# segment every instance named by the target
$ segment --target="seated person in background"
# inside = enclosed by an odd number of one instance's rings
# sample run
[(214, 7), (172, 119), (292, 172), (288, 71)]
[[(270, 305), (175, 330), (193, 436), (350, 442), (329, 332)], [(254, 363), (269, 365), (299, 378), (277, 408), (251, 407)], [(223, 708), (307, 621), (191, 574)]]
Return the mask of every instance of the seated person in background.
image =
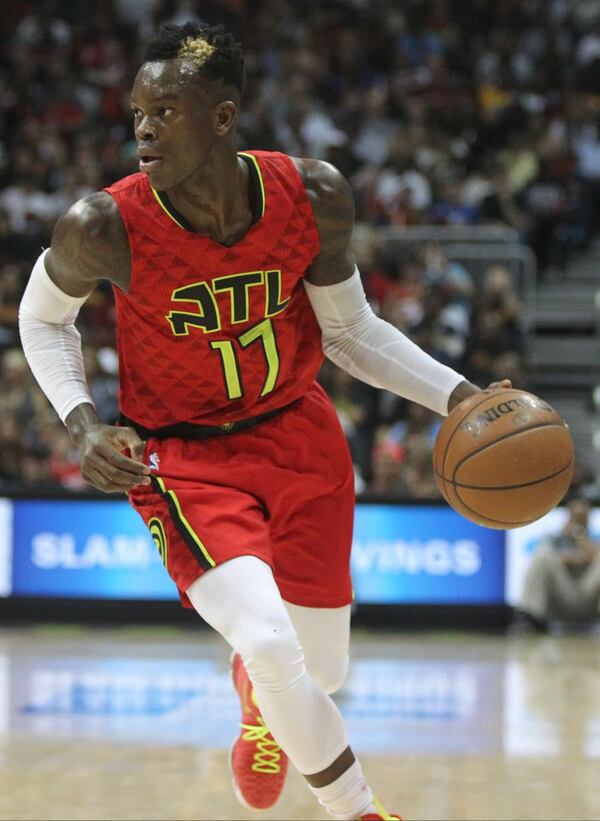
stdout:
[(592, 622), (598, 618), (600, 599), (600, 544), (590, 536), (588, 526), (590, 505), (584, 498), (574, 498), (568, 503), (569, 519), (561, 532), (544, 540), (536, 552), (526, 575), (518, 622), (542, 630), (546, 629), (554, 619), (567, 623), (579, 623)]

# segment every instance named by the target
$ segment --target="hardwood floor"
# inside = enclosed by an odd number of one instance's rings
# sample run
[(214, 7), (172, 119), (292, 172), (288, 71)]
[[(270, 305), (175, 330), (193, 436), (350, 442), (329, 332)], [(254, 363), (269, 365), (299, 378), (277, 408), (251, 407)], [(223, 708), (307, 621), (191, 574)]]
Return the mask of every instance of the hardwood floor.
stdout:
[[(228, 647), (211, 633), (168, 628), (95, 629), (41, 627), (0, 630), (0, 819), (307, 819), (325, 819), (298, 773), (292, 771), (279, 804), (262, 815), (241, 809), (232, 794), (226, 752), (236, 733), (237, 701), (229, 682)], [(348, 681), (336, 699), (347, 721), (351, 742), (383, 805), (409, 819), (598, 819), (600, 815), (600, 639), (591, 637), (531, 638), (512, 639), (468, 634), (384, 634), (356, 631), (353, 637), (353, 661)]]

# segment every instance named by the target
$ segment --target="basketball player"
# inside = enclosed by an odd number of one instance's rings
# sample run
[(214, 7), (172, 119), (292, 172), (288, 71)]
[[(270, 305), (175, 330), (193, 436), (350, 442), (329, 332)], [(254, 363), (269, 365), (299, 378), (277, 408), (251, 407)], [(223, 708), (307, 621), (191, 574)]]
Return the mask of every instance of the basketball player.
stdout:
[[(35, 265), (20, 308), (21, 339), (32, 370), (79, 450), (83, 477), (102, 492), (124, 491), (149, 527), (184, 604), (195, 608), (233, 647), (233, 678), (241, 700), (242, 730), (230, 753), (236, 793), (242, 802), (257, 809), (273, 805), (282, 790), (289, 757), (326, 810), (336, 819), (393, 819), (375, 799), (349, 744), (343, 720), (329, 695), (341, 686), (347, 671), (351, 590), (349, 563), (353, 514), (353, 471), (346, 444), (330, 401), (315, 381), (324, 353), (353, 375), (443, 413), (479, 389), (434, 360), (370, 311), (349, 249), (354, 207), (348, 184), (334, 168), (323, 162), (258, 151), (235, 153), (235, 129), (244, 82), (242, 50), (224, 30), (189, 24), (165, 26), (150, 43), (133, 87), (131, 102), (140, 171), (77, 203), (57, 223), (50, 247)], [(104, 426), (94, 410), (83, 369), (80, 340), (74, 324), (81, 305), (103, 278), (114, 284), (120, 366), (121, 427)]]

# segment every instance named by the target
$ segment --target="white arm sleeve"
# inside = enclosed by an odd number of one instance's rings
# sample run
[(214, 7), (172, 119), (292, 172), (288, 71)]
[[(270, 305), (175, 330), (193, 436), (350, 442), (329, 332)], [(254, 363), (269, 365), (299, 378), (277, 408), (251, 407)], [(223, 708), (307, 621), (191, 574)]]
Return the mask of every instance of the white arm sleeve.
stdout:
[(83, 403), (93, 404), (85, 375), (80, 335), (74, 324), (82, 304), (86, 301), (87, 297), (77, 298), (67, 295), (49, 278), (43, 259), (48, 251), (44, 251), (35, 264), (19, 308), (19, 329), (24, 352), (33, 373), (41, 388), (63, 421), (76, 406)]
[(346, 281), (326, 286), (316, 286), (304, 280), (304, 285), (322, 332), (323, 349), (327, 357), (354, 376), (375, 387), (383, 388), (427, 407), (442, 415), (447, 415), (449, 398), (453, 390), (465, 377), (443, 365), (426, 353), (392, 325), (375, 316), (366, 299), (359, 272), (356, 268), (354, 274)]

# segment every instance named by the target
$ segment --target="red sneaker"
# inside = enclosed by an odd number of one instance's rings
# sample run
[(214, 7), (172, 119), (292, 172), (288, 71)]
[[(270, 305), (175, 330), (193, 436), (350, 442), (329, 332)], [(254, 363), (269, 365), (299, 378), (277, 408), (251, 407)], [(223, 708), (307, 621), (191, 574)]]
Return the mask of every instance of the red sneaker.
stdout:
[(230, 750), (230, 765), (233, 776), (233, 787), (237, 798), (243, 806), (253, 809), (266, 809), (274, 805), (282, 792), (288, 768), (288, 757), (275, 741), (269, 732), (254, 699), (253, 688), (240, 655), (236, 653), (232, 658), (232, 679), (241, 702), (241, 725), (242, 731)]
[(390, 821), (395, 820), (402, 821), (401, 815), (395, 814), (389, 814), (375, 797), (373, 797), (373, 802), (377, 810), (377, 814), (371, 813), (361, 816), (361, 821)]

